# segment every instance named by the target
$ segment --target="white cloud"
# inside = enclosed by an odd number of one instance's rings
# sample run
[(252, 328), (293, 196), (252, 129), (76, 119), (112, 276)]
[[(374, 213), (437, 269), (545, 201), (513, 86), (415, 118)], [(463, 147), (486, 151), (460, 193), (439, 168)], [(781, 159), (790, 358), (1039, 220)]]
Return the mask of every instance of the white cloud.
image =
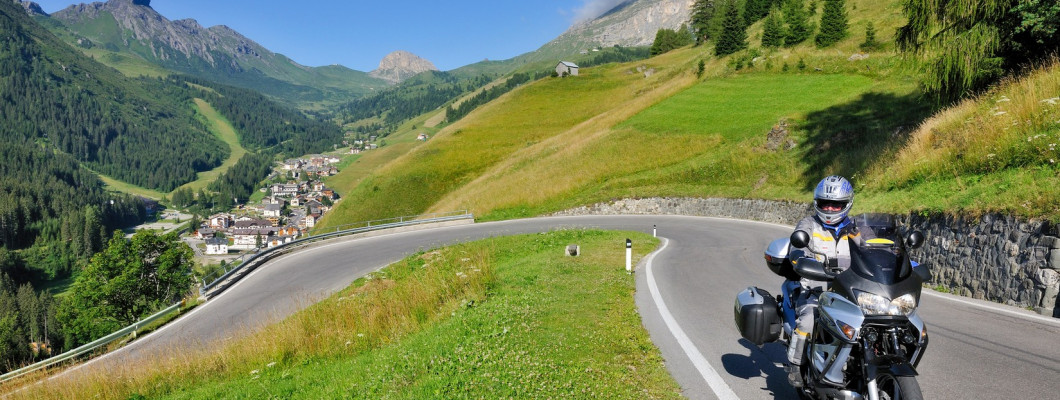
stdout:
[(596, 18), (608, 11), (621, 4), (631, 0), (584, 0), (584, 5), (580, 8), (574, 10), (574, 22), (580, 22)]

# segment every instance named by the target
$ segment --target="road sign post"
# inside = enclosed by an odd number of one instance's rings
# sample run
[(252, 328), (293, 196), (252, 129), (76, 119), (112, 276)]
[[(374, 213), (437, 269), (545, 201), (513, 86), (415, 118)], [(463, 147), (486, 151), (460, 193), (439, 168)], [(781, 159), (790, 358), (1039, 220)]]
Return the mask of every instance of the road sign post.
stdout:
[(632, 263), (631, 265), (632, 257), (632, 241), (627, 238), (626, 243), (626, 269), (628, 273), (632, 273)]

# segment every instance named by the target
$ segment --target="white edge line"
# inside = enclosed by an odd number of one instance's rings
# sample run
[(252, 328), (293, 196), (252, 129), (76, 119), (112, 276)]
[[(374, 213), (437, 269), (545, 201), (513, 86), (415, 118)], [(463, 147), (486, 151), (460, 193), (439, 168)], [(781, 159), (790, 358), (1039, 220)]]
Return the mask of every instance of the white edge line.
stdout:
[(665, 238), (660, 238), (664, 245), (649, 255), (646, 261), (646, 276), (649, 290), (662, 318), (673, 336), (717, 397), (723, 400), (738, 400), (739, 398), (698, 350), (669, 311), (662, 298), (658, 287), (654, 279), (652, 269), (655, 255), (665, 250), (668, 246), (669, 240)]
[(1042, 322), (1054, 325), (1060, 325), (1060, 319), (1029, 314), (1017, 310), (1019, 309), (1009, 309), (1011, 306), (984, 304), (962, 299), (954, 295), (947, 295), (939, 293), (929, 288), (925, 287), (922, 293), (937, 298), (963, 304), (1004, 314), (1015, 317)]

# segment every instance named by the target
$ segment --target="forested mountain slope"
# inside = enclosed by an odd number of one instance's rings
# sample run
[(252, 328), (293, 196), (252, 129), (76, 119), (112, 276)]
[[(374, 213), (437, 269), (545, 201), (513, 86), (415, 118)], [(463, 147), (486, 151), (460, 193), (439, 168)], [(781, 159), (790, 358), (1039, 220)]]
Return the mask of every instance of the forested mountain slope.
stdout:
[(309, 67), (301, 65), (281, 54), (275, 53), (226, 26), (203, 27), (193, 19), (171, 21), (150, 7), (150, 1), (111, 0), (107, 1), (73, 5), (40, 20), (54, 20), (53, 30), (70, 43), (86, 49), (97, 49), (135, 57), (170, 70), (230, 85), (252, 89), (293, 105), (308, 107), (355, 98), (392, 85), (386, 81), (342, 66)]
[(195, 178), (195, 173), (219, 165), (227, 155), (227, 148), (194, 119), (192, 111), (184, 101), (186, 89), (150, 79), (131, 80), (115, 71), (81, 55), (31, 20), (21, 8), (5, 1), (0, 11), (0, 30), (5, 35), (0, 50), (0, 121), (0, 136), (8, 140), (35, 141), (69, 154), (98, 172), (145, 187), (168, 190)]

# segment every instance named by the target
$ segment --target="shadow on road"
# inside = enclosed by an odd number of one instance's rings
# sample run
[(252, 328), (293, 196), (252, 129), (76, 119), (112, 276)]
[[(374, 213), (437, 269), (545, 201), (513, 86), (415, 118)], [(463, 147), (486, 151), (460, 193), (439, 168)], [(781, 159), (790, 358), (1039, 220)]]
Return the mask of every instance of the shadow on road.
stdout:
[(756, 346), (745, 339), (740, 339), (738, 343), (747, 349), (747, 354), (725, 354), (721, 358), (725, 370), (731, 376), (747, 380), (758, 377), (764, 377), (766, 384), (763, 395), (778, 399), (797, 399), (798, 395), (787, 381), (787, 376), (782, 363), (786, 358), (786, 347), (781, 343), (768, 343), (761, 347)]

